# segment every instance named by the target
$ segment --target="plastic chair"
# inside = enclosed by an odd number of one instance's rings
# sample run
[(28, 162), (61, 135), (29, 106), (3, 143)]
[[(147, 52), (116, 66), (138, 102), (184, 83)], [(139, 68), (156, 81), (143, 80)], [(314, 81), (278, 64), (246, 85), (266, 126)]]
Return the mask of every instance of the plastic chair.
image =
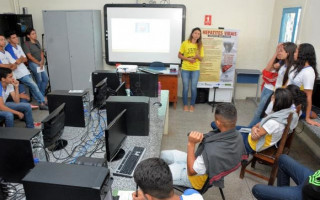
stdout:
[[(291, 143), (286, 145), (290, 148), (292, 139), (289, 141), (288, 138), (289, 133), (290, 129), (290, 125), (292, 120), (292, 114), (293, 116), (292, 112), (288, 117), (287, 122), (287, 124), (282, 135), (278, 148), (274, 146), (260, 152), (257, 152), (253, 154), (253, 158), (247, 162), (243, 162), (242, 165), (240, 174), (240, 178), (243, 179), (246, 172), (250, 174), (265, 180), (268, 181), (268, 185), (273, 185), (276, 178), (277, 173), (278, 169), (278, 160), (280, 155), (284, 153), (284, 151), (287, 141), (289, 142)], [(271, 174), (270, 172), (270, 177), (267, 177), (263, 175), (245, 168), (251, 163), (251, 168), (255, 168), (256, 161), (260, 161), (264, 164), (271, 165), (272, 167)], [(291, 139), (293, 137), (294, 131), (290, 135)], [(289, 150), (286, 151), (289, 152)]]

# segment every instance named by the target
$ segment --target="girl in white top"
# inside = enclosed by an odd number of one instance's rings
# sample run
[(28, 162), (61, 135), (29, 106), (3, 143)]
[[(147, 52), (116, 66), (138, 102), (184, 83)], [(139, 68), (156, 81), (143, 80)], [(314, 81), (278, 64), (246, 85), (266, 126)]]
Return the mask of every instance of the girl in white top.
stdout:
[(290, 70), (289, 74), (289, 78), (288, 85), (291, 84), (297, 85), (302, 90), (306, 93), (307, 97), (306, 119), (305, 119), (308, 124), (319, 126), (320, 128), (320, 123), (319, 123), (315, 121), (311, 120), (310, 116), (312, 105), (312, 98), (313, 88), (316, 77), (318, 77), (318, 74), (316, 66), (317, 65), (316, 60), (316, 56), (314, 48), (311, 44), (305, 43), (304, 44), (300, 44), (296, 51), (294, 55), (296, 62), (293, 69)]
[(286, 42), (280, 46), (278, 54), (279, 54), (278, 57), (286, 62), (284, 62), (284, 63), (279, 70), (277, 80), (275, 85), (275, 89), (285, 86), (288, 80), (288, 77), (289, 71), (293, 65), (294, 63), (294, 54), (297, 48), (297, 45), (291, 42)]

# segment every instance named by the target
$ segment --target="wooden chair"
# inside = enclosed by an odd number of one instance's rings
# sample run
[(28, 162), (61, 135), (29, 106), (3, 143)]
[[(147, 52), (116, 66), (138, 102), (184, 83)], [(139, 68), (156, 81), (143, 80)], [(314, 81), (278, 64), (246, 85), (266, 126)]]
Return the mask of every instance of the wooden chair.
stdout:
[[(278, 160), (280, 155), (287, 152), (288, 153), (290, 148), (294, 132), (293, 132), (289, 135), (291, 120), (292, 122), (292, 114), (293, 116), (292, 112), (287, 119), (287, 124), (285, 128), (278, 147), (273, 146), (267, 149), (260, 152), (257, 152), (253, 154), (253, 158), (247, 162), (242, 162), (242, 165), (240, 174), (240, 178), (243, 179), (244, 177), (245, 172), (268, 181), (268, 185), (273, 185), (276, 178), (277, 173), (278, 169)], [(246, 169), (246, 168), (251, 162), (251, 168), (255, 168), (256, 161), (260, 161), (265, 164), (272, 166), (272, 171), (271, 169), (270, 177), (267, 177), (256, 172)], [(284, 151), (285, 147), (289, 148)]]

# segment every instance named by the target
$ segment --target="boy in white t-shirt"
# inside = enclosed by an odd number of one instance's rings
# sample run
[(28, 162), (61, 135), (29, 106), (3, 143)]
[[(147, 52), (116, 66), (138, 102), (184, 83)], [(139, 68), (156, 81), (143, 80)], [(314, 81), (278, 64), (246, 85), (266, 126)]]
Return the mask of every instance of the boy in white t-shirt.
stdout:
[(139, 163), (136, 168), (134, 174), (134, 180), (138, 187), (142, 190), (138, 190), (132, 194), (132, 200), (139, 200), (152, 199), (156, 200), (158, 199), (175, 200), (203, 200), (202, 195), (197, 191), (193, 189), (189, 189), (184, 192), (181, 196), (175, 195), (173, 188), (173, 180), (171, 172), (169, 167), (163, 159), (157, 158), (149, 158)]
[[(32, 115), (32, 110), (29, 104), (27, 103), (21, 103), (20, 100), (18, 86), (19, 88), (19, 82), (13, 78), (13, 74), (11, 69), (7, 68), (0, 68), (0, 119), (5, 119), (5, 123), (6, 127), (13, 127), (14, 125), (14, 115), (16, 115), (21, 119), (25, 119), (27, 129), (28, 128), (34, 128), (34, 125)], [(9, 95), (11, 95), (13, 99), (14, 102), (6, 102), (7, 99)]]
[(39, 105), (40, 110), (48, 110), (48, 107), (46, 106), (45, 99), (41, 92), (40, 91), (38, 86), (34, 81), (31, 76), (29, 71), (23, 62), (27, 62), (27, 58), (20, 45), (19, 46), (19, 41), (17, 35), (13, 32), (9, 32), (5, 35), (9, 43), (6, 45), (5, 49), (11, 56), (14, 61), (17, 65), (17, 68), (13, 71), (14, 77), (30, 88), (30, 91), (32, 95), (38, 103)]

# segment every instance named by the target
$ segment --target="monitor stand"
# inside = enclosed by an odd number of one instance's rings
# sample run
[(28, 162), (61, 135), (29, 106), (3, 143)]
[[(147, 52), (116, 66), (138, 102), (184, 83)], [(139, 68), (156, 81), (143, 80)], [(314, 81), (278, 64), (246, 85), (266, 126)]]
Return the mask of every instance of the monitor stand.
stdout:
[(111, 161), (111, 162), (119, 160), (123, 158), (125, 154), (125, 152), (121, 147), (120, 150), (118, 152)]
[(55, 142), (52, 146), (48, 147), (48, 150), (53, 151), (57, 151), (63, 149), (68, 145), (68, 141), (63, 139), (60, 139), (56, 141)]

